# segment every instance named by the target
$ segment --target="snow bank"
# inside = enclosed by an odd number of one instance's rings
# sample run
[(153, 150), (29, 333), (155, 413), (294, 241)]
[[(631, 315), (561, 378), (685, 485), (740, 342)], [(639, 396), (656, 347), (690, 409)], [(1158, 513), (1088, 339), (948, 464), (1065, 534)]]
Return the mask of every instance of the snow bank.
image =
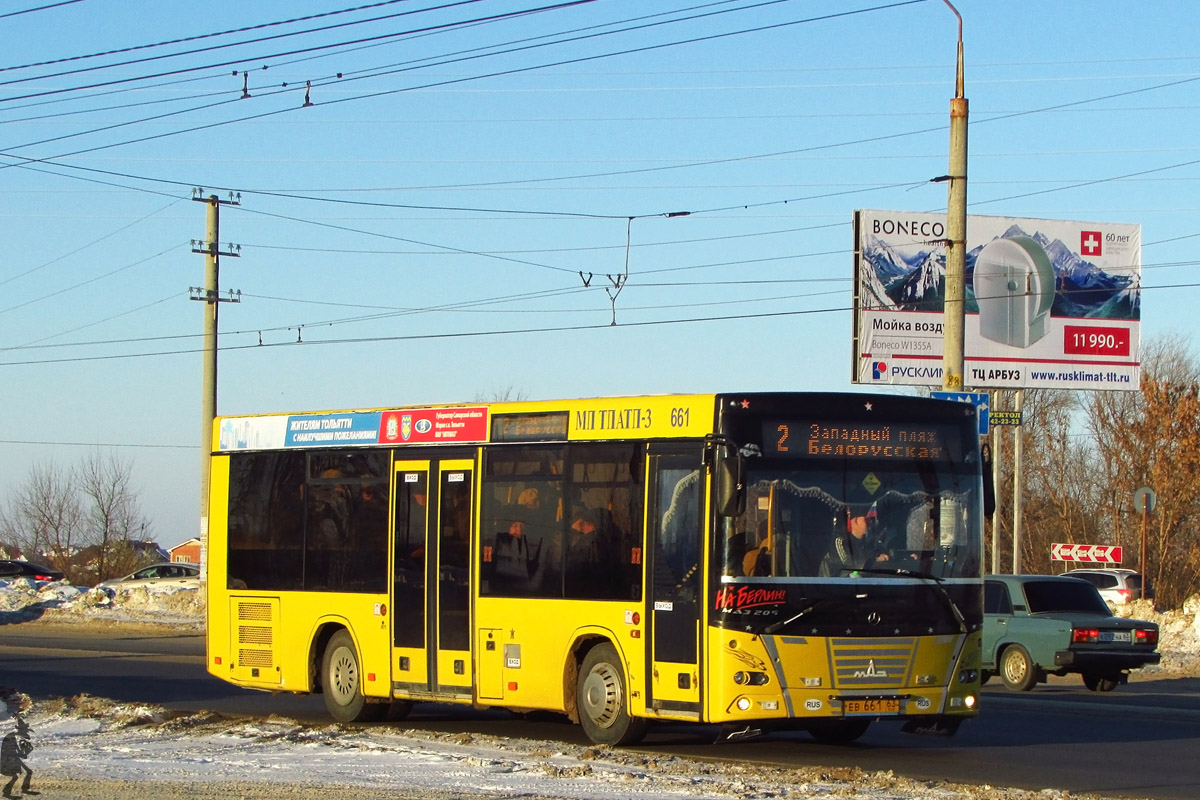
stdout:
[(64, 581), (46, 582), (22, 578), (11, 581), (0, 581), (0, 622), (18, 622), (39, 619), (80, 623), (118, 623), (122, 622), (157, 623), (202, 629), (205, 607), (204, 594), (195, 588), (144, 586), (110, 589), (76, 587)]

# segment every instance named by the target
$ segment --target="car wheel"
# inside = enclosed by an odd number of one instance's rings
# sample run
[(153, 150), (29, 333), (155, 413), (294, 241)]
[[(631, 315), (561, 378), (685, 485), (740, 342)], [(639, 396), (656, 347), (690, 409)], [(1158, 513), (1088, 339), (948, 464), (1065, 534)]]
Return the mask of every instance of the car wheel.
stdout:
[(576, 700), (580, 723), (589, 739), (596, 744), (618, 746), (636, 743), (644, 736), (647, 725), (646, 719), (633, 717), (628, 713), (625, 676), (615, 649), (605, 642), (590, 649), (581, 664), (576, 693)]
[(1037, 675), (1036, 668), (1027, 650), (1019, 644), (1014, 644), (1006, 648), (1001, 656), (1000, 669), (1000, 674), (1006, 687), (1013, 691), (1029, 691), (1037, 683)]
[(1099, 691), (1106, 692), (1114, 690), (1120, 683), (1119, 679), (1092, 674), (1084, 674), (1083, 681), (1086, 688), (1092, 691)]
[(816, 740), (824, 744), (830, 744), (843, 745), (852, 743), (862, 736), (870, 726), (871, 719), (834, 719), (814, 721), (807, 726), (810, 735)]
[(387, 709), (387, 705), (380, 703), (368, 703), (361, 690), (361, 674), (359, 661), (353, 641), (348, 632), (341, 630), (332, 636), (325, 649), (322, 662), (322, 689), (326, 708), (336, 721), (346, 723), (378, 720)]

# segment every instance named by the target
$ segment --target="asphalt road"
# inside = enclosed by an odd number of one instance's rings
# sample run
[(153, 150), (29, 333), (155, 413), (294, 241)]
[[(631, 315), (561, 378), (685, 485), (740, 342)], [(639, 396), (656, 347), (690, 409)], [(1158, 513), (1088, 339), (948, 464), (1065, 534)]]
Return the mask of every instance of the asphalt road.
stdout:
[[(643, 746), (659, 752), (708, 759), (732, 759), (827, 767), (856, 767), (869, 771), (889, 770), (911, 778), (1036, 789), (1051, 788), (1135, 797), (1192, 799), (1200, 796), (1200, 678), (1138, 680), (1109, 693), (1089, 693), (1077, 679), (1068, 677), (1016, 696), (997, 685), (985, 686), (981, 717), (964, 725), (955, 738), (920, 738), (900, 733), (897, 723), (876, 723), (858, 743), (845, 747), (819, 745), (803, 733), (780, 733), (752, 741), (714, 745), (715, 728), (708, 726), (660, 726), (653, 729)], [(321, 724), (329, 723), (320, 696), (278, 695), (239, 689), (205, 673), (203, 638), (192, 633), (163, 634), (151, 631), (86, 634), (67, 625), (0, 625), (0, 682), (37, 697), (87, 694), (184, 710), (210, 710), (232, 714), (268, 715), (273, 713)], [(403, 724), (411, 727), (586, 743), (581, 730), (552, 715), (535, 715), (524, 720), (504, 712), (421, 704)]]

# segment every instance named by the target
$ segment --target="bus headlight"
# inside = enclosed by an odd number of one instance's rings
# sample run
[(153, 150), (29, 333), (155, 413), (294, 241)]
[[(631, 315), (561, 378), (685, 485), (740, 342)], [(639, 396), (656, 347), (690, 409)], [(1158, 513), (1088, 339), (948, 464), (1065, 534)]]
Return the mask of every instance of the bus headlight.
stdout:
[(979, 681), (979, 672), (975, 669), (963, 669), (958, 676), (958, 681), (961, 683), (973, 683)]
[(739, 671), (733, 675), (733, 680), (736, 685), (748, 685), (759, 686), (766, 685), (770, 679), (765, 673), (752, 671), (748, 672), (744, 671)]
[(743, 712), (747, 711), (751, 708), (752, 704), (750, 699), (744, 696), (738, 698), (735, 704), (738, 710)]

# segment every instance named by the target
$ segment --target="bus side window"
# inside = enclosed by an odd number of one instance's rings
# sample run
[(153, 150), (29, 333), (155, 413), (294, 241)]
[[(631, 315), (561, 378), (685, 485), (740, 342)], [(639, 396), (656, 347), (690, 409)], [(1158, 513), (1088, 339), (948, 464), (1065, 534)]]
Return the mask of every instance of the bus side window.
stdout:
[(303, 491), (305, 455), (299, 452), (270, 452), (266, 453), (235, 453), (230, 458), (227, 587), (231, 589), (296, 590), (303, 588)]
[(620, 600), (640, 600), (641, 588), (642, 509), (644, 493), (644, 448), (636, 444), (581, 443), (570, 446), (567, 493), (571, 501), (564, 532), (564, 594), (568, 597)]
[(561, 597), (561, 571), (556, 585), (554, 581), (555, 558), (561, 560), (562, 527), (563, 523), (562, 496), (563, 447), (530, 447), (490, 452), (485, 463), (480, 551), (482, 580), (480, 589), (482, 596), (521, 597)]

